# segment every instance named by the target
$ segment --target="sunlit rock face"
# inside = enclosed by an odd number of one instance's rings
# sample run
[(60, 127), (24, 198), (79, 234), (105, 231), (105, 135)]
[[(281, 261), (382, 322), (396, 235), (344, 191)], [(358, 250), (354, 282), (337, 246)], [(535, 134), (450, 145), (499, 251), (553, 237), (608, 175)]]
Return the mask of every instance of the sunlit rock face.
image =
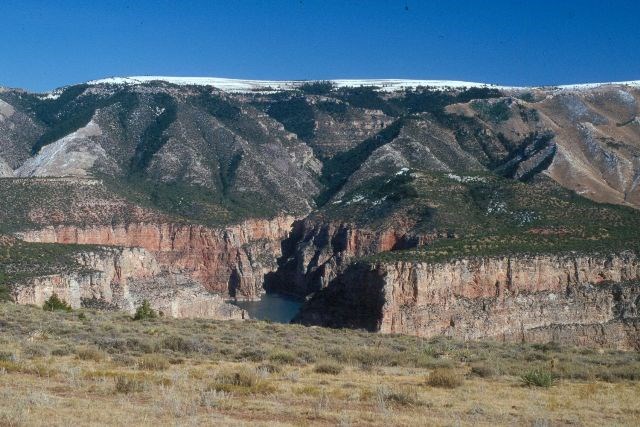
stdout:
[(184, 318), (241, 319), (247, 318), (246, 313), (237, 307), (226, 303), (221, 296), (208, 292), (197, 283), (184, 276), (168, 274), (161, 271), (160, 266), (152, 254), (141, 248), (100, 248), (99, 250), (82, 252), (77, 256), (77, 261), (85, 269), (65, 274), (56, 274), (33, 278), (20, 282), (13, 287), (13, 299), (20, 304), (31, 304), (41, 306), (54, 293), (69, 304), (73, 308), (85, 307), (122, 310), (133, 314), (145, 299), (154, 309), (166, 316)]
[(156, 261), (163, 270), (187, 275), (207, 289), (231, 297), (251, 299), (259, 298), (264, 291), (262, 284), (264, 275), (275, 268), (276, 259), (280, 256), (280, 243), (287, 235), (293, 222), (292, 217), (278, 217), (272, 220), (249, 220), (238, 225), (217, 229), (194, 225), (160, 224), (131, 224), (119, 226), (99, 226), (84, 228), (68, 226), (52, 227), (40, 230), (18, 233), (22, 239), (29, 242), (75, 244), (93, 244), (143, 248), (154, 255)]
[[(591, 336), (578, 334), (573, 339), (575, 343), (597, 344), (603, 341), (621, 348), (637, 348), (640, 343), (634, 328), (640, 314), (640, 287), (636, 284), (640, 277), (640, 262), (632, 252), (608, 256), (525, 256), (461, 259), (456, 261), (436, 263), (418, 263), (404, 262), (355, 265), (339, 276), (305, 305), (295, 321), (326, 326), (363, 328), (384, 333), (401, 333), (426, 337), (443, 335), (464, 339), (490, 338), (513, 341), (529, 341), (544, 340), (557, 334), (567, 340), (566, 328), (587, 331), (602, 328), (602, 333)], [(616, 336), (603, 336), (609, 328), (617, 334), (628, 328), (629, 336), (617, 343)]]

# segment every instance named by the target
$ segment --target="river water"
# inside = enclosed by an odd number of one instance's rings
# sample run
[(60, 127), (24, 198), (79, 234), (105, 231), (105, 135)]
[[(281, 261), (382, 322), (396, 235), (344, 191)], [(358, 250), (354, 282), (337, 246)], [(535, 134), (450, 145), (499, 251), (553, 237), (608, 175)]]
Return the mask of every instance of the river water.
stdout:
[(247, 311), (249, 315), (252, 319), (263, 320), (267, 320), (280, 323), (289, 323), (297, 313), (302, 304), (302, 300), (297, 299), (277, 294), (266, 294), (258, 301), (232, 301), (232, 303)]

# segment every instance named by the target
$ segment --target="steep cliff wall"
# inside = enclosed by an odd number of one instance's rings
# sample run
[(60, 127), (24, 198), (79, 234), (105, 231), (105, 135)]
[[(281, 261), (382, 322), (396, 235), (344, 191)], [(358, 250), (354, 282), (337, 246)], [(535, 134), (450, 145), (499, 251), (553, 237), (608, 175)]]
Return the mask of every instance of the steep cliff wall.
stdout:
[(386, 251), (409, 248), (432, 241), (438, 235), (421, 235), (408, 232), (408, 227), (391, 227), (378, 230), (373, 230), (344, 222), (326, 222), (307, 219), (295, 223), (289, 236), (282, 244), (282, 256), (278, 261), (278, 270), (268, 274), (265, 280), (265, 287), (269, 290), (305, 296), (324, 288), (356, 258), (375, 254)]
[(59, 274), (37, 277), (15, 284), (12, 288), (13, 299), (20, 304), (32, 304), (41, 306), (54, 292), (74, 308), (78, 308), (83, 306), (118, 309), (133, 313), (143, 300), (148, 300), (153, 308), (171, 317), (199, 317), (219, 319), (242, 319), (247, 317), (245, 312), (237, 307), (226, 303), (220, 296), (209, 293), (198, 284), (183, 276), (162, 273), (159, 265), (152, 254), (141, 248), (102, 248), (95, 251), (82, 252), (77, 255), (77, 260), (82, 269), (68, 274)]
[[(320, 292), (305, 305), (296, 320), (301, 323), (341, 327), (356, 327), (388, 333), (402, 333), (427, 337), (445, 335), (465, 339), (475, 339), (489, 337), (507, 340), (534, 340), (548, 338), (566, 327), (603, 327), (611, 322), (632, 321), (640, 316), (640, 262), (635, 254), (627, 252), (609, 256), (525, 256), (464, 259), (439, 263), (406, 262), (370, 264), (356, 264), (334, 280), (328, 288)], [(639, 342), (640, 338), (636, 328), (626, 328), (633, 333), (632, 342)], [(598, 334), (591, 339), (586, 333), (583, 340), (593, 342)]]
[(198, 225), (141, 223), (109, 226), (101, 225), (85, 227), (69, 226), (58, 226), (18, 233), (19, 237), (28, 242), (94, 244), (144, 248), (155, 256), (161, 269), (174, 273), (184, 273), (205, 286), (209, 290), (240, 298), (258, 298), (263, 291), (263, 276), (276, 268), (276, 259), (280, 256), (281, 242), (288, 234), (294, 217), (277, 217), (271, 220), (249, 220), (240, 224), (220, 229), (213, 229)]

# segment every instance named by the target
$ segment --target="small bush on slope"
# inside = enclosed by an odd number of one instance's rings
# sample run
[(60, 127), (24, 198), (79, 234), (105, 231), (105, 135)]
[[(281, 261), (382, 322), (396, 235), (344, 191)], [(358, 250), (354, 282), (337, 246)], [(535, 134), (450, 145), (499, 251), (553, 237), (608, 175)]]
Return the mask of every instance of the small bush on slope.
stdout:
[(56, 293), (53, 293), (49, 299), (44, 302), (43, 306), (43, 310), (48, 311), (65, 311), (70, 312), (72, 309), (70, 305), (63, 300), (58, 297)]
[(142, 304), (136, 311), (134, 316), (134, 320), (145, 320), (154, 319), (157, 317), (157, 313), (151, 308), (150, 304), (147, 300), (143, 300)]
[(540, 369), (534, 369), (527, 372), (521, 376), (521, 380), (523, 384), (530, 387), (534, 386), (547, 388), (552, 386), (555, 382), (555, 378), (554, 374), (548, 371)]

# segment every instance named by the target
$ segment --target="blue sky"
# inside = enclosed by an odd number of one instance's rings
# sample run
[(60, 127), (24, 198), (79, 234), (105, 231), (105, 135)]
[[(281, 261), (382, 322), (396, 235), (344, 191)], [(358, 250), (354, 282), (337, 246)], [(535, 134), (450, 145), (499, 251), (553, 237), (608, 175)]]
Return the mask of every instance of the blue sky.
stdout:
[(206, 76), (269, 79), (394, 78), (455, 79), (514, 85), (533, 85), (640, 79), (640, 1), (584, 1), (562, 0), (551, 1), (321, 0), (131, 1), (1, 0), (0, 8), (0, 85), (42, 91), (69, 84), (114, 75), (155, 75)]

